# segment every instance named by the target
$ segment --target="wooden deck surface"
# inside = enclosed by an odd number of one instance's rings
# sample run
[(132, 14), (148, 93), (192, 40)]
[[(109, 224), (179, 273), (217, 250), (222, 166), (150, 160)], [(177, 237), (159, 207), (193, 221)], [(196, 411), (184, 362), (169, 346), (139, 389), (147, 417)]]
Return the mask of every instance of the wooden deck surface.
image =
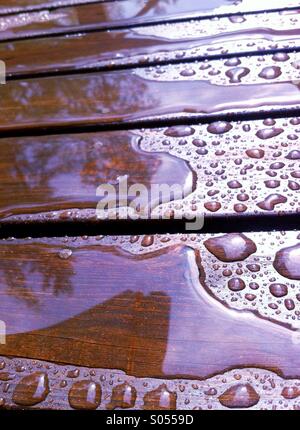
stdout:
[[(163, 409), (168, 410), (215, 409), (300, 409), (300, 140), (300, 1), (288, 0), (269, 1), (193, 0), (30, 0), (0, 1), (0, 59), (5, 63), (7, 81), (0, 89), (0, 409)], [(143, 185), (138, 206), (133, 206), (135, 195), (126, 195), (127, 188)], [(108, 192), (108, 210), (98, 211), (103, 185)], [(173, 190), (169, 195), (152, 194), (156, 186)], [(112, 190), (118, 188), (118, 200)]]

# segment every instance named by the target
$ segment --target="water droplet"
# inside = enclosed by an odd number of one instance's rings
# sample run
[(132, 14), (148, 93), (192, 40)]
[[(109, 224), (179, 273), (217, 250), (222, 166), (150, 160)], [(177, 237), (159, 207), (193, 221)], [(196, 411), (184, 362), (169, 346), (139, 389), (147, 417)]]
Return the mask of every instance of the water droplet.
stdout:
[(247, 68), (241, 67), (235, 67), (237, 68), (230, 69), (225, 72), (226, 76), (230, 78), (230, 83), (240, 83), (243, 77), (247, 76), (250, 72), (251, 71)]
[(260, 271), (260, 266), (261, 265), (257, 264), (253, 263), (255, 264), (250, 264), (246, 265), (247, 269), (252, 272), (255, 273)]
[(285, 203), (287, 202), (287, 198), (286, 197), (279, 194), (271, 194), (273, 195), (269, 195), (265, 200), (258, 203), (257, 206), (263, 210), (270, 211), (274, 210), (275, 206), (279, 204)]
[(204, 394), (209, 396), (213, 396), (217, 394), (217, 390), (215, 388), (211, 388), (209, 389), (205, 391), (204, 390)]
[(79, 369), (73, 369), (75, 370), (71, 370), (67, 372), (67, 377), (72, 378), (77, 378), (80, 374), (80, 373)]
[(195, 129), (191, 127), (187, 126), (174, 126), (169, 128), (163, 133), (167, 136), (174, 137), (183, 137), (192, 135), (195, 133)]
[(247, 408), (251, 407), (255, 405), (259, 402), (260, 398), (258, 394), (250, 384), (239, 384), (230, 388), (223, 393), (219, 398), (220, 403), (224, 406), (230, 408)]
[(283, 53), (275, 53), (272, 58), (275, 61), (282, 62), (286, 61), (290, 59), (289, 55), (287, 53), (281, 52)]
[(251, 254), (255, 253), (257, 249), (255, 243), (250, 239), (243, 234), (232, 233), (222, 236), (214, 238), (209, 239), (204, 242), (205, 247), (217, 258), (221, 261), (226, 262), (242, 261), (249, 257)]
[(144, 409), (149, 410), (175, 410), (177, 401), (177, 394), (174, 392), (170, 392), (165, 384), (162, 384), (156, 389), (145, 394), (144, 399)]
[(239, 181), (235, 180), (231, 180), (233, 181), (229, 181), (227, 184), (229, 188), (234, 189), (241, 188), (242, 186), (242, 185)]
[(150, 235), (145, 235), (142, 240), (141, 245), (144, 247), (148, 247), (152, 245), (153, 245), (154, 241), (154, 236)]
[(275, 162), (271, 164), (270, 167), (270, 168), (274, 170), (278, 170), (284, 167), (286, 165), (282, 162)]
[(257, 296), (254, 294), (247, 293), (246, 295), (245, 293), (245, 298), (249, 301), (253, 301), (255, 300)]
[(96, 409), (99, 405), (101, 401), (101, 388), (99, 384), (92, 381), (82, 380), (83, 381), (78, 381), (74, 383), (69, 392), (68, 398), (70, 406), (74, 409), (87, 409), (89, 410)]
[(288, 289), (286, 285), (284, 284), (278, 283), (274, 283), (269, 286), (269, 289), (272, 295), (277, 298), (282, 297), (288, 294)]
[(1, 372), (0, 375), (0, 381), (8, 381), (14, 379), (15, 375), (13, 373), (7, 372)]
[(291, 174), (292, 177), (295, 178), (299, 179), (300, 177), (300, 171), (293, 171)]
[(244, 281), (242, 279), (238, 278), (233, 278), (228, 281), (228, 286), (230, 290), (235, 292), (243, 290), (246, 286)]
[(231, 58), (230, 58), (226, 60), (224, 64), (227, 66), (232, 67), (239, 66), (237, 65), (241, 64), (241, 60), (239, 58), (235, 57)]
[(263, 140), (269, 139), (277, 136), (283, 132), (283, 129), (279, 128), (265, 128), (267, 129), (262, 129), (257, 132), (256, 135), (259, 138)]
[(294, 386), (290, 387), (284, 387), (281, 393), (282, 396), (286, 399), (293, 399), (297, 398), (300, 394), (298, 387)]
[(216, 212), (221, 209), (221, 205), (220, 203), (216, 201), (211, 201), (213, 202), (206, 202), (204, 205), (205, 208), (211, 212)]
[(298, 182), (293, 181), (289, 181), (288, 184), (289, 189), (293, 191), (297, 191), (300, 190), (300, 184), (296, 183)]
[(295, 304), (293, 300), (291, 299), (285, 299), (284, 302), (286, 308), (291, 311), (292, 310), (295, 308)]
[(268, 180), (264, 182), (266, 187), (269, 188), (273, 189), (279, 187), (280, 185), (280, 181), (276, 180)]
[(44, 401), (49, 393), (49, 383), (47, 374), (42, 372), (36, 372), (32, 374), (27, 376), (26, 376), (20, 380), (15, 389), (13, 395), (13, 399), (14, 403), (24, 406), (32, 406)]
[(246, 153), (248, 157), (252, 158), (259, 159), (263, 158), (265, 154), (264, 150), (260, 149), (249, 149), (251, 150), (246, 150)]
[(269, 79), (274, 79), (278, 77), (282, 74), (281, 69), (280, 67), (276, 66), (270, 66), (262, 69), (258, 76), (264, 79), (271, 80)]
[(234, 211), (238, 213), (242, 213), (246, 211), (247, 210), (247, 206), (243, 204), (239, 203), (238, 204), (234, 204)]
[(229, 20), (233, 23), (242, 23), (246, 21), (246, 18), (244, 16), (240, 15), (235, 15), (233, 16), (229, 16)]
[(181, 76), (188, 77), (195, 75), (196, 72), (191, 68), (187, 68), (183, 70), (180, 73)]
[(215, 134), (222, 134), (227, 132), (231, 130), (232, 129), (232, 125), (230, 123), (223, 121), (219, 121), (211, 124), (207, 127), (207, 129), (210, 133)]
[(294, 150), (290, 151), (288, 155), (287, 154), (286, 158), (292, 160), (296, 160), (300, 159), (300, 151), (298, 150)]

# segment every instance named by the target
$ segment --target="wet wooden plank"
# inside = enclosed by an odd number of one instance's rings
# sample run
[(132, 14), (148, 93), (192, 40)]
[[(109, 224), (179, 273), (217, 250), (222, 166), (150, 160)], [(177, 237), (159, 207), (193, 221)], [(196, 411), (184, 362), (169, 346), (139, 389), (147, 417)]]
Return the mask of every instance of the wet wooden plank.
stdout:
[[(152, 154), (141, 149), (139, 142), (142, 138), (142, 132), (124, 132), (119, 132), (48, 136), (36, 138), (25, 138), (1, 140), (0, 145), (3, 158), (1, 197), (1, 220), (49, 220), (49, 217), (63, 220), (89, 217), (94, 218), (96, 206), (100, 198), (96, 196), (96, 191), (99, 185), (106, 184), (117, 187), (119, 177), (127, 178), (128, 187), (137, 184), (143, 184), (149, 191), (152, 183), (172, 185), (178, 183), (187, 194), (193, 190), (193, 173), (187, 164), (185, 160), (174, 157), (166, 153)], [(146, 197), (142, 210), (151, 202)], [(133, 196), (128, 198), (128, 205), (133, 200)], [(125, 193), (117, 196), (121, 199), (125, 197)], [(113, 204), (113, 194), (111, 198)]]
[[(81, 220), (92, 221), (106, 219), (165, 219), (169, 213), (176, 219), (189, 219), (195, 215), (203, 214), (207, 217), (238, 217), (248, 215), (271, 215), (296, 214), (299, 210), (300, 184), (299, 118), (281, 118), (255, 121), (235, 122), (219, 122), (208, 125), (168, 127), (157, 129), (0, 139), (1, 157), (0, 224), (15, 222), (77, 221)], [(134, 200), (137, 195), (132, 186), (146, 187), (138, 202)], [(97, 192), (98, 187), (103, 185), (112, 187), (108, 192), (108, 199), (103, 190)], [(100, 201), (105, 212), (97, 213), (96, 209)]]
[[(123, 0), (121, 1), (93, 2), (73, 7), (57, 8), (53, 10), (49, 9), (16, 15), (0, 17), (0, 34), (2, 38), (26, 37), (41, 34), (57, 34), (63, 32), (85, 31), (83, 29), (101, 29), (155, 22), (179, 20), (207, 16), (217, 16), (228, 14), (262, 11), (299, 6), (299, 2), (295, 0), (285, 1), (280, 0), (276, 2), (263, 1), (254, 4), (253, 1), (241, 1), (237, 7), (232, 0), (207, 0), (200, 3), (196, 0), (179, 0), (168, 2), (161, 0)], [(41, 2), (36, 8), (41, 8)], [(244, 19), (239, 15), (239, 20)]]
[[(181, 58), (188, 59), (199, 59), (236, 54), (270, 51), (295, 48), (299, 47), (300, 37), (300, 27), (299, 9), (290, 14), (277, 12), (266, 14), (258, 14), (208, 19), (150, 26), (143, 26), (120, 30), (74, 34), (67, 37), (63, 36), (19, 41), (0, 44), (0, 57), (6, 64), (7, 76), (29, 75), (72, 70), (83, 70), (99, 68), (111, 68), (115, 66), (133, 66), (150, 63), (157, 64)], [(44, 55), (51, 51), (51, 56)]]
[[(39, 398), (36, 407), (47, 407), (52, 398), (54, 407), (62, 400), (61, 407), (65, 407), (71, 386), (79, 380), (90, 380), (102, 384), (103, 392), (107, 393), (110, 378), (104, 369), (119, 369), (108, 373), (115, 375), (111, 388), (126, 381), (137, 389), (137, 408), (145, 407), (145, 395), (163, 382), (164, 378), (178, 378), (166, 383), (168, 390), (177, 394), (173, 402), (164, 404), (166, 408), (182, 407), (186, 398), (185, 409), (194, 408), (196, 404), (205, 408), (242, 407), (263, 407), (271, 398), (275, 407), (289, 409), (297, 406), (298, 391), (293, 397), (283, 388), (291, 386), (292, 382), (284, 378), (299, 378), (299, 278), (299, 232), (270, 232), (222, 235), (175, 235), (13, 240), (0, 242), (1, 278), (0, 318), (6, 323), (6, 344), (0, 345), (1, 356), (17, 357), (12, 360), (4, 358), (0, 377), (10, 385), (3, 384), (1, 395), (9, 405), (25, 405), (24, 397), (32, 391), (26, 391), (22, 400), (22, 388), (14, 389), (21, 378), (33, 373), (29, 380), (22, 381), (21, 385), (31, 385), (43, 378), (41, 386), (49, 381), (51, 387), (64, 380), (61, 386)], [(241, 399), (233, 393), (246, 381), (252, 394), (245, 400), (245, 392)], [(110, 395), (94, 407), (108, 408), (112, 392), (108, 391)], [(202, 395), (204, 388), (216, 388), (218, 393)], [(53, 364), (47, 369), (47, 362), (69, 363), (65, 367)], [(46, 360), (29, 368), (31, 360)], [(141, 379), (159, 377), (161, 382)], [(179, 389), (179, 379), (181, 385), (186, 385), (186, 391)], [(235, 391), (223, 395), (233, 385)], [(270, 391), (263, 387), (270, 382)], [(190, 391), (192, 383), (199, 386)], [(90, 374), (82, 366), (90, 367)], [(48, 375), (35, 374), (38, 370)], [(27, 406), (34, 405), (27, 400)]]
[(296, 109), (300, 107), (299, 82), (299, 53), (246, 57), (169, 65), (153, 68), (149, 67), (102, 73), (94, 73), (14, 81), (10, 81), (1, 87), (0, 115), (0, 132), (23, 132), (36, 129), (49, 129), (74, 126), (78, 128), (85, 126), (116, 124), (128, 124), (132, 126), (141, 123), (157, 121), (163, 119), (195, 119), (238, 113), (282, 111)]
[(14, 0), (13, 3), (9, 0), (0, 0), (0, 14), (5, 14), (16, 13), (26, 11), (28, 11), (45, 8), (51, 8), (71, 6), (83, 4), (96, 3), (100, 3), (107, 0)]

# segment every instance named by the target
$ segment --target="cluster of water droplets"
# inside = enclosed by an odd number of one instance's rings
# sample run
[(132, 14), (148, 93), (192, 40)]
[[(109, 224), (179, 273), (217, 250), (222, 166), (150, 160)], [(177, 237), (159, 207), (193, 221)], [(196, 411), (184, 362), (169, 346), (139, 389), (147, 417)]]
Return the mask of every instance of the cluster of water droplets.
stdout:
[(67, 409), (159, 409), (164, 410), (187, 409), (231, 409), (235, 408), (272, 409), (299, 409), (300, 380), (286, 380), (272, 372), (254, 368), (235, 369), (204, 380), (174, 379), (165, 381), (160, 379), (148, 378), (139, 378), (127, 375), (123, 371), (64, 366), (41, 361), (25, 359), (9, 359), (3, 358), (0, 362), (0, 407), (19, 407)]
[[(185, 49), (180, 48), (175, 45), (167, 51), (162, 46), (160, 51), (152, 54), (132, 56), (139, 62), (164, 61), (172, 59), (197, 58), (214, 56), (215, 55), (224, 55), (235, 52), (246, 52), (274, 50), (289, 48), (297, 45), (297, 36), (294, 32), (290, 37), (290, 29), (299, 27), (299, 17), (295, 14), (283, 14), (279, 12), (264, 14), (239, 15), (227, 17), (217, 17), (199, 20), (193, 20), (176, 23), (161, 24), (136, 28), (132, 31), (140, 36), (151, 36), (160, 39), (164, 42), (168, 40), (171, 42), (185, 40)], [(126, 63), (126, 58), (120, 58), (116, 57), (114, 60), (115, 64)], [(281, 33), (277, 34), (277, 28), (281, 28)]]
[(300, 128), (300, 118), (290, 119), (266, 119), (262, 121), (240, 122), (232, 123), (221, 121), (209, 125), (189, 126), (176, 126), (165, 129), (144, 130), (141, 145), (142, 150), (153, 152), (166, 152), (187, 161), (196, 175), (196, 188), (194, 192), (182, 200), (164, 204), (155, 209), (154, 213), (166, 214), (171, 211), (180, 217), (192, 213), (243, 213), (294, 212), (299, 210), (300, 170), (300, 154), (298, 141)]
[(271, 55), (236, 57), (225, 59), (197, 61), (190, 63), (182, 63), (166, 65), (159, 65), (152, 67), (136, 69), (134, 73), (143, 78), (158, 81), (193, 81), (197, 80), (202, 81), (207, 81), (215, 85), (259, 84), (257, 83), (294, 81), (299, 77), (296, 71), (300, 68), (299, 53), (276, 53)]

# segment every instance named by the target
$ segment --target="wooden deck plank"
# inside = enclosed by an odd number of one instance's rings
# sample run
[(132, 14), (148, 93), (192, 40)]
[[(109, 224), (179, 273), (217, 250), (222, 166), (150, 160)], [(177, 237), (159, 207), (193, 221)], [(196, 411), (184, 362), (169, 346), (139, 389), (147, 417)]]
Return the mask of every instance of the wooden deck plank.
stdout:
[(51, 8), (71, 6), (83, 4), (96, 3), (100, 3), (107, 0), (14, 0), (13, 3), (9, 0), (0, 0), (0, 14), (4, 14), (17, 13), (26, 11), (30, 11), (38, 9), (47, 8)]
[(74, 126), (80, 127), (94, 125), (125, 124), (134, 125), (140, 123), (157, 121), (161, 119), (196, 119), (238, 113), (282, 111), (300, 108), (299, 81), (299, 52), (275, 56), (269, 55), (261, 57), (243, 57), (231, 59), (178, 64), (101, 73), (94, 73), (15, 81), (11, 81), (1, 87), (0, 116), (0, 132), (23, 132), (28, 130)]
[[(125, 193), (120, 190), (120, 183), (127, 190), (136, 183), (146, 187), (147, 192), (139, 203), (135, 216), (140, 219), (165, 218), (165, 213), (172, 213), (174, 217), (188, 219), (195, 214), (203, 214), (207, 217), (238, 217), (246, 215), (297, 214), (299, 210), (300, 182), (299, 118), (281, 118), (255, 121), (213, 123), (209, 125), (183, 126), (156, 129), (1, 139), (0, 144), (1, 157), (0, 224), (15, 222), (46, 222), (50, 219), (60, 221), (96, 220), (96, 206), (105, 195), (95, 194), (99, 185), (108, 184), (113, 186), (118, 201), (113, 204), (114, 194), (111, 190), (110, 218), (131, 219), (132, 215), (126, 208), (134, 204), (135, 193), (129, 195), (127, 203), (119, 201), (125, 198)], [(152, 188), (155, 184), (159, 186), (179, 184), (178, 192), (167, 194), (161, 205)], [(114, 212), (113, 207), (123, 208)], [(170, 197), (175, 200), (169, 204)]]
[[(0, 241), (1, 279), (0, 318), (6, 323), (7, 335), (5, 345), (0, 345), (0, 355), (21, 358), (7, 361), (7, 367), (0, 374), (7, 378), (13, 372), (12, 383), (8, 393), (2, 393), (9, 405), (16, 382), (28, 373), (27, 367), (31, 360), (39, 359), (52, 362), (69, 363), (66, 367), (53, 366), (48, 370), (51, 384), (61, 379), (67, 379), (65, 390), (53, 390), (49, 396), (55, 406), (69, 389), (72, 383), (82, 378), (100, 379), (101, 369), (119, 369), (134, 377), (159, 377), (162, 384), (165, 378), (185, 378), (189, 387), (194, 379), (203, 379), (199, 386), (208, 385), (212, 382), (204, 379), (223, 374), (230, 369), (246, 380), (248, 367), (259, 369), (251, 374), (275, 372), (285, 378), (299, 378), (299, 284), (299, 232), (256, 233), (221, 235), (177, 235), (36, 239)], [(267, 394), (277, 406), (283, 387), (291, 382), (279, 379), (280, 392), (274, 389)], [(88, 375), (76, 366), (86, 366), (99, 369)], [(298, 401), (280, 402), (283, 408), (293, 407)], [(147, 391), (145, 386), (139, 393), (138, 407), (142, 407), (140, 400)], [(24, 365), (23, 372), (19, 373), (12, 368), (16, 365)], [(187, 391), (186, 396), (193, 405), (193, 400), (200, 401)], [(205, 397), (199, 406), (207, 408), (209, 399)], [(177, 392), (176, 380), (170, 385)], [(140, 382), (134, 378), (130, 378), (133, 385)], [(219, 397), (224, 385), (218, 385)], [(159, 381), (148, 381), (151, 387)], [(262, 393), (260, 407), (266, 398)], [(46, 363), (41, 363), (40, 369), (45, 369)], [(57, 368), (57, 377), (51, 374)], [(228, 383), (233, 381), (229, 372)], [(216, 399), (214, 406), (221, 407)], [(50, 406), (46, 401), (41, 407)], [(105, 400), (101, 407), (107, 407)]]
[(250, 0), (240, 2), (238, 6), (234, 5), (234, 0), (202, 0), (200, 4), (197, 0), (178, 0), (170, 2), (163, 0), (115, 0), (102, 2), (93, 0), (89, 2), (78, 1), (79, 5), (72, 6), (72, 1), (65, 1), (65, 5), (70, 4), (70, 6), (61, 8), (57, 1), (51, 1), (42, 0), (34, 6), (31, 1), (27, 8), (34, 12), (26, 12), (26, 7), (22, 9), (16, 6), (12, 7), (9, 1), (10, 10), (1, 2), (0, 9), (0, 14), (19, 11), (24, 13), (18, 15), (9, 15), (0, 17), (0, 34), (4, 37), (26, 37), (39, 34), (54, 34), (67, 31), (81, 31), (85, 28), (110, 28), (155, 22), (179, 20), (187, 18), (197, 18), (207, 16), (221, 16), (225, 14), (244, 13), (277, 9), (282, 9), (299, 6), (299, 2), (295, 0), (286, 1), (280, 0), (271, 3), (267, 0), (254, 3)]
[[(27, 74), (43, 73), (94, 68), (111, 68), (115, 66), (131, 66), (150, 63), (160, 64), (167, 61), (179, 59), (206, 58), (236, 54), (259, 52), (298, 48), (300, 43), (300, 19), (300, 9), (290, 14), (282, 14), (278, 12), (266, 14), (257, 14), (233, 17), (207, 19), (169, 24), (159, 24), (151, 26), (143, 26), (120, 30), (82, 33), (66, 36), (25, 40), (0, 44), (0, 59), (6, 63), (7, 76), (15, 76)], [(51, 57), (45, 56), (45, 52), (51, 52)]]

